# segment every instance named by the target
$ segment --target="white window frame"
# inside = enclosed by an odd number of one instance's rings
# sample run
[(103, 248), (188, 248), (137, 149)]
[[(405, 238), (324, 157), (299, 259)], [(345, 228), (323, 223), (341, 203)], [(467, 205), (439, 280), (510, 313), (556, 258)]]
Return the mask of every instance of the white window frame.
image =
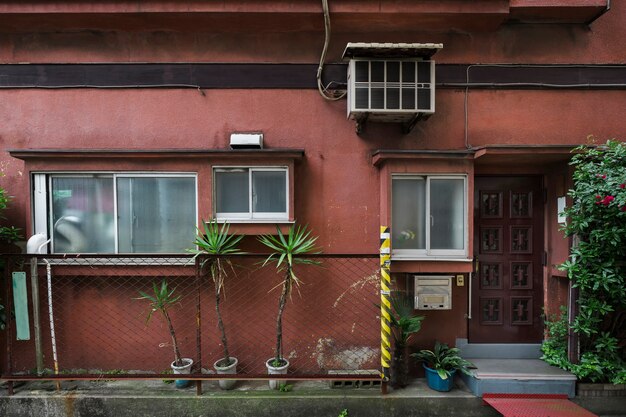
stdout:
[[(196, 173), (174, 172), (137, 172), (133, 171), (125, 172), (99, 171), (81, 171), (79, 172), (39, 172), (33, 173), (33, 191), (34, 195), (32, 208), (33, 216), (34, 233), (41, 233), (50, 239), (50, 253), (59, 253), (54, 251), (54, 231), (52, 227), (53, 216), (52, 209), (53, 205), (52, 186), (52, 178), (92, 178), (96, 176), (110, 177), (113, 181), (114, 219), (115, 240), (114, 242), (115, 254), (119, 254), (118, 224), (117, 203), (117, 178), (144, 178), (148, 177), (159, 178), (194, 178), (194, 195), (195, 203), (194, 224), (198, 228), (198, 182)], [(131, 251), (127, 253), (135, 255)], [(48, 195), (44, 196), (47, 190)], [(190, 241), (190, 246), (194, 243)]]
[[(240, 223), (251, 222), (257, 222), (257, 223), (278, 221), (285, 222), (289, 220), (290, 197), (289, 189), (290, 181), (289, 168), (285, 166), (213, 166), (213, 210), (215, 219), (219, 222), (236, 222)], [(248, 202), (249, 212), (224, 213), (217, 212), (217, 196), (216, 173), (221, 172), (235, 172), (238, 170), (248, 170)], [(285, 212), (253, 212), (253, 195), (252, 188), (253, 184), (252, 177), (253, 172), (285, 172)]]
[[(400, 180), (423, 179), (426, 181), (425, 188), (425, 213), (426, 222), (432, 221), (430, 202), (430, 183), (432, 179), (438, 180), (453, 179), (463, 179), (463, 249), (430, 249), (430, 227), (424, 224), (425, 230), (425, 249), (392, 249), (392, 257), (395, 259), (425, 259), (466, 260), (468, 253), (468, 228), (469, 224), (468, 217), (468, 182), (466, 174), (422, 174), (412, 173), (410, 174), (392, 174), (391, 195), (390, 201), (393, 202), (393, 180)], [(391, 223), (393, 234), (393, 217)], [(393, 213), (393, 209), (389, 211)]]

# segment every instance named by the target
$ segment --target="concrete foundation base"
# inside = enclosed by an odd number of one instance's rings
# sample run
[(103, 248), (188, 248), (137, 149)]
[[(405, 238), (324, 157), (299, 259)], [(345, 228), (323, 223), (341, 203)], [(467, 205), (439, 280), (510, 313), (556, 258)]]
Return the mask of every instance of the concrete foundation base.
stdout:
[[(266, 381), (248, 382), (239, 382), (233, 391), (220, 391), (216, 382), (203, 382), (203, 396), (195, 396), (195, 388), (177, 389), (160, 381), (127, 381), (63, 382), (61, 391), (57, 391), (53, 383), (47, 382), (32, 383), (17, 388), (14, 396), (8, 397), (5, 390), (0, 389), (0, 416), (13, 417), (41, 416), (54, 417), (90, 417), (95, 416), (116, 417), (125, 415), (163, 417), (209, 416), (234, 417), (281, 417), (296, 416), (337, 417), (343, 409), (347, 409), (350, 417), (448, 417), (452, 416), (485, 417), (496, 417), (500, 414), (476, 397), (458, 379), (455, 389), (448, 393), (436, 392), (428, 389), (424, 380), (418, 379), (405, 389), (392, 391), (383, 397), (379, 389), (330, 389), (325, 382), (293, 382), (290, 392), (268, 391)], [(617, 416), (625, 410), (626, 398), (592, 399), (574, 399), (578, 404), (602, 416)]]

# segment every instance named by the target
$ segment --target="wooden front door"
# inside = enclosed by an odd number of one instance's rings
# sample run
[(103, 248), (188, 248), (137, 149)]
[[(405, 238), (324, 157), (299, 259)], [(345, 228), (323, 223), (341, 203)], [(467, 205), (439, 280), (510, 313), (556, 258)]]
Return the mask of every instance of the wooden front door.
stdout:
[(469, 322), (469, 343), (536, 343), (542, 341), (543, 323), (541, 317), (543, 302), (543, 281), (544, 233), (543, 198), (541, 177), (475, 177), (474, 214), (474, 255), (477, 262), (476, 272), (472, 280), (472, 316)]

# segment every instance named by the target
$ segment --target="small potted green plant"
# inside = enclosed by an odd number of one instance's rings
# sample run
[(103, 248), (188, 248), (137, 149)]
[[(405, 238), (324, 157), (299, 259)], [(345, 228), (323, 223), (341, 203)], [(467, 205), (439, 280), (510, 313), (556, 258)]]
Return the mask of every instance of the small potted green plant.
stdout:
[[(194, 244), (197, 247), (188, 251), (195, 254), (194, 259), (201, 255), (214, 255), (202, 261), (201, 268), (203, 269), (205, 265), (209, 265), (210, 274), (214, 284), (214, 296), (218, 327), (220, 331), (224, 357), (214, 362), (214, 368), (219, 375), (232, 375), (237, 373), (238, 358), (230, 356), (226, 331), (220, 308), (221, 297), (224, 291), (224, 282), (228, 275), (227, 269), (234, 270), (231, 261), (224, 256), (234, 254), (243, 253), (236, 247), (245, 235), (229, 235), (229, 223), (224, 223), (220, 226), (214, 219), (208, 222), (204, 222), (203, 233), (199, 228)], [(226, 390), (234, 388), (236, 380), (219, 380), (219, 387)]]
[[(282, 289), (279, 299), (278, 311), (276, 321), (276, 341), (275, 356), (266, 361), (266, 366), (269, 374), (279, 375), (288, 373), (289, 361), (283, 356), (282, 339), (282, 319), (288, 298), (294, 286), (299, 286), (301, 282), (294, 272), (294, 266), (298, 264), (319, 265), (320, 262), (300, 257), (307, 254), (320, 253), (315, 246), (317, 237), (311, 237), (311, 231), (306, 226), (302, 227), (293, 225), (289, 228), (289, 232), (285, 236), (277, 225), (277, 235), (261, 235), (258, 239), (262, 244), (269, 248), (272, 252), (262, 265), (274, 262), (278, 271), (282, 273), (283, 279), (279, 285)], [(277, 380), (269, 380), (270, 389), (276, 389), (278, 385)]]
[(392, 309), (390, 317), (391, 321), (392, 333), (394, 341), (394, 352), (392, 360), (392, 370), (391, 381), (393, 386), (398, 387), (404, 387), (408, 385), (409, 379), (408, 352), (409, 344), (414, 334), (420, 331), (424, 316), (415, 316), (414, 311), (413, 298), (407, 294), (399, 292), (394, 292), (390, 299)]
[[(174, 352), (175, 360), (170, 364), (174, 374), (190, 374), (193, 360), (189, 358), (182, 358), (180, 352), (175, 332), (170, 315), (169, 310), (173, 305), (179, 303), (181, 296), (175, 294), (175, 288), (170, 290), (166, 279), (163, 279), (160, 286), (155, 281), (153, 284), (153, 294), (149, 294), (141, 291), (139, 293), (140, 297), (134, 298), (138, 300), (148, 300), (150, 308), (146, 320), (146, 324), (148, 324), (154, 313), (159, 312), (167, 324), (171, 339)], [(176, 387), (181, 388), (186, 388), (189, 384), (189, 380), (176, 380)]]
[(472, 363), (462, 358), (459, 354), (460, 352), (458, 348), (450, 348), (447, 344), (437, 341), (434, 350), (422, 350), (417, 353), (412, 354), (418, 361), (422, 362), (425, 369), (428, 386), (432, 389), (438, 391), (446, 392), (451, 390), (453, 386), (453, 378), (457, 370), (465, 374), (470, 374), (469, 370), (476, 367)]

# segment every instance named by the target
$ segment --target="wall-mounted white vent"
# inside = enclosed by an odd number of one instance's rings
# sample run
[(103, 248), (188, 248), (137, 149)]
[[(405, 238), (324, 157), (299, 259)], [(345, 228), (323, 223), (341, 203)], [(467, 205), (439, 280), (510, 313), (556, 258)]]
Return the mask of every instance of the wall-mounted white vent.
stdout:
[(232, 133), (230, 137), (230, 144), (231, 148), (236, 149), (259, 149), (263, 148), (263, 133)]
[(349, 59), (348, 74), (348, 117), (357, 121), (357, 131), (360, 131), (360, 125), (366, 121), (399, 122), (405, 124), (405, 130), (410, 130), (417, 120), (426, 118), (435, 112), (435, 62), (429, 59), (435, 52), (442, 48), (442, 44), (379, 44), (349, 43), (344, 52), (344, 59)]

